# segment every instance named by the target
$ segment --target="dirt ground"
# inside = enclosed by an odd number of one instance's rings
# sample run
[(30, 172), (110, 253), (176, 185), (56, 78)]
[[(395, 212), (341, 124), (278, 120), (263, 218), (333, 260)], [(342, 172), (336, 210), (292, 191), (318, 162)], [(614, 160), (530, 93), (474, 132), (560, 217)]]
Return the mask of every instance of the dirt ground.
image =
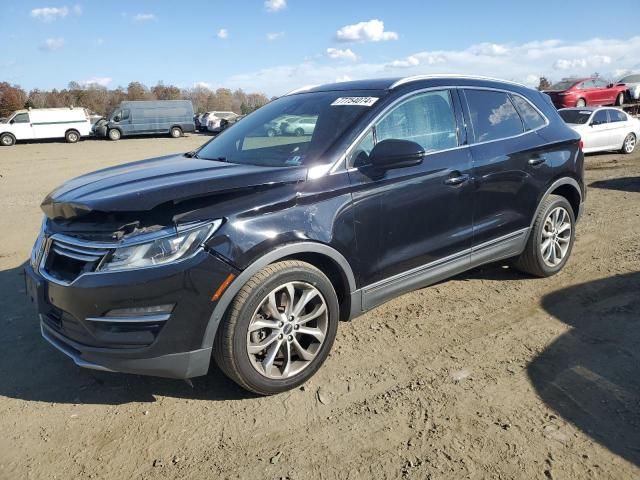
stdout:
[(640, 152), (634, 155), (592, 155), (587, 157), (588, 205), (578, 229), (576, 247), (564, 272), (550, 279), (532, 279), (499, 264), (477, 269), (440, 284), (402, 296), (349, 323), (341, 323), (332, 355), (317, 375), (301, 389), (269, 398), (251, 397), (213, 368), (208, 376), (194, 379), (193, 388), (185, 382), (82, 370), (42, 340), (32, 306), (26, 301), (21, 270), (41, 222), (40, 201), (49, 191), (69, 177), (122, 162), (191, 149), (207, 139), (196, 135), (180, 139), (129, 139), (118, 142), (86, 141), (74, 145), (43, 143), (0, 148), (0, 239), (0, 479), (181, 479), (226, 478), (527, 479), (640, 479)]

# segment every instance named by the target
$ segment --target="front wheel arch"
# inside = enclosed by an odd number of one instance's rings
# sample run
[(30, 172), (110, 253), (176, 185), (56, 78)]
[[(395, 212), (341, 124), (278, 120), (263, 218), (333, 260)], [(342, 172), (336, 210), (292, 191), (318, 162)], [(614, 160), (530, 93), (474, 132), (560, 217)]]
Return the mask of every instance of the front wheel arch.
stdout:
[[(344, 286), (345, 308), (350, 310), (343, 315), (341, 304), (341, 320), (354, 316), (353, 312), (359, 313), (362, 307), (357, 301), (355, 277), (350, 265), (344, 256), (333, 248), (325, 244), (314, 242), (299, 242), (283, 245), (267, 252), (244, 269), (233, 281), (218, 301), (210, 317), (203, 339), (202, 348), (212, 348), (218, 327), (226, 312), (236, 295), (253, 275), (268, 265), (283, 260), (310, 258), (309, 254), (316, 259), (321, 258), (327, 262), (332, 262), (335, 266), (336, 271), (340, 272), (344, 279)], [(331, 275), (327, 272), (323, 271), (332, 280)], [(322, 271), (322, 267), (315, 265)]]

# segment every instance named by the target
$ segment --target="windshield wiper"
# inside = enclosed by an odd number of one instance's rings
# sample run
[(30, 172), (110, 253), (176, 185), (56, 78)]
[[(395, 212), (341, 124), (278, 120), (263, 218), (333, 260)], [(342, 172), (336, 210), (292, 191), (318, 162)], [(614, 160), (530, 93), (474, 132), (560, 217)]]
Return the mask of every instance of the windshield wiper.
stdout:
[(191, 151), (184, 154), (184, 156), (188, 158), (194, 158), (198, 159), (199, 158), (196, 151)]

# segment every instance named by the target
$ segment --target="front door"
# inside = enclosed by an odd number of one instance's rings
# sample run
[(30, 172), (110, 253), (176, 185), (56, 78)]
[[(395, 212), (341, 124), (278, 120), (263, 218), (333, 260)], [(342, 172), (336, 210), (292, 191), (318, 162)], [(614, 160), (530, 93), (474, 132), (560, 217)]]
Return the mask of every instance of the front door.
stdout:
[[(365, 308), (370, 308), (392, 296), (424, 281), (430, 269), (446, 269), (447, 264), (467, 267), (472, 237), (472, 197), (471, 160), (467, 147), (461, 146), (464, 140), (460, 134), (456, 91), (442, 90), (419, 93), (401, 102), (384, 115), (349, 154), (347, 159), (353, 191), (354, 216), (359, 284), (364, 287), (363, 303)], [(391, 170), (381, 173), (371, 169), (368, 163), (368, 155), (375, 144), (386, 139), (404, 139), (419, 143), (427, 153), (419, 165)]]
[(590, 132), (588, 134), (583, 136), (584, 149), (600, 148), (604, 148), (608, 146), (610, 141), (610, 127), (606, 108), (595, 112), (589, 123)]
[(14, 116), (10, 121), (11, 126), (11, 130), (17, 140), (28, 140), (34, 138), (34, 134), (33, 127), (31, 123), (30, 118), (28, 113), (19, 113)]

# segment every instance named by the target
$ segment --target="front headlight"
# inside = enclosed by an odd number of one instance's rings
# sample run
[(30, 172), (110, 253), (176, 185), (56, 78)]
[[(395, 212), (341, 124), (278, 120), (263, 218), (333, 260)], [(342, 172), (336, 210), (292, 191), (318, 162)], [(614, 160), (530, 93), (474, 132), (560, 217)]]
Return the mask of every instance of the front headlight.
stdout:
[(45, 233), (47, 217), (45, 216), (42, 222), (41, 228), (37, 238), (32, 249), (30, 257), (30, 264), (33, 270), (36, 271), (38, 270), (38, 265), (40, 261), (42, 254), (45, 238)]
[(147, 242), (117, 248), (110, 254), (99, 268), (99, 271), (112, 271), (136, 269), (167, 264), (188, 258), (195, 254), (212, 233), (220, 227), (222, 220), (216, 220), (210, 223), (189, 227), (179, 227), (174, 234), (163, 236)]

